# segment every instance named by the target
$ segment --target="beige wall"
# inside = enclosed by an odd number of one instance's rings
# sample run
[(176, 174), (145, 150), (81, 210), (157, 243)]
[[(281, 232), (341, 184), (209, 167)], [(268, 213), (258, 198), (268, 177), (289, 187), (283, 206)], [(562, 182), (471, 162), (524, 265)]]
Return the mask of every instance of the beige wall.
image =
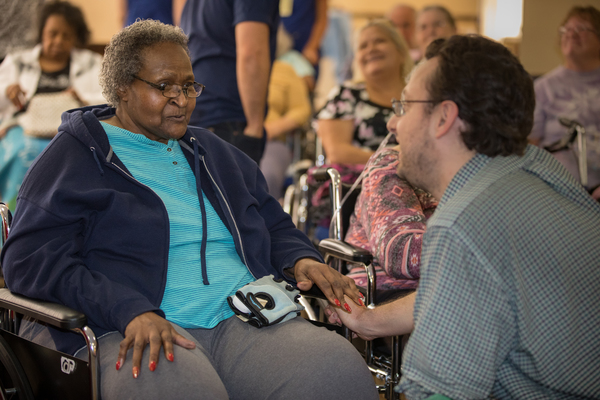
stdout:
[[(539, 75), (547, 72), (562, 62), (557, 44), (558, 39), (557, 28), (568, 10), (574, 5), (592, 5), (600, 9), (600, 0), (524, 0), (523, 25), (523, 34), (521, 42), (517, 43), (518, 53), (525, 68), (534, 75)], [(479, 0), (435, 0), (431, 1), (417, 0), (329, 0), (330, 7), (346, 10), (355, 15), (359, 24), (367, 18), (382, 15), (396, 3), (401, 2), (412, 5), (418, 9), (431, 4), (439, 4), (448, 8), (459, 20), (463, 19), (463, 31), (474, 31), (469, 26), (469, 20), (476, 22), (479, 11)], [(70, 0), (83, 9), (92, 33), (91, 44), (106, 44), (115, 32), (120, 29), (118, 18), (118, 8), (119, 0)]]
[(87, 23), (92, 33), (91, 44), (107, 44), (114, 33), (115, 33), (121, 28), (118, 19), (118, 0), (68, 0), (74, 4), (81, 8), (84, 13)]
[(600, 0), (524, 0), (522, 39), (519, 52), (521, 61), (528, 72), (534, 75), (544, 74), (562, 63), (558, 41), (558, 27), (570, 8), (576, 5), (592, 5), (600, 10)]
[(478, 6), (479, 0), (379, 0), (329, 0), (329, 4), (330, 8), (335, 8), (347, 11), (353, 15), (354, 19), (354, 28), (359, 27), (366, 23), (369, 19), (382, 16), (395, 5), (401, 3), (413, 6), (417, 10), (429, 5), (441, 5), (447, 8), (457, 20), (457, 27), (460, 33), (476, 33), (478, 30)]
[[(376, 16), (381, 16), (394, 5), (400, 2), (412, 5), (417, 9), (419, 9), (426, 5), (435, 4), (439, 4), (447, 7), (449, 11), (459, 19), (475, 19), (477, 15), (478, 0), (440, 0), (436, 1), (410, 0), (329, 0), (329, 6), (345, 10), (356, 15), (359, 20), (365, 18)], [(110, 39), (120, 28), (118, 20), (118, 8), (119, 0), (70, 0), (72, 3), (81, 7), (86, 17), (87, 22), (92, 32), (91, 44), (106, 44)]]
[(455, 16), (473, 16), (477, 15), (477, 6), (478, 0), (435, 0), (431, 1), (415, 0), (329, 0), (330, 7), (335, 7), (357, 13), (370, 14), (377, 14), (382, 15), (394, 5), (398, 3), (403, 3), (411, 5), (417, 9), (423, 8), (425, 5), (438, 4), (444, 6)]

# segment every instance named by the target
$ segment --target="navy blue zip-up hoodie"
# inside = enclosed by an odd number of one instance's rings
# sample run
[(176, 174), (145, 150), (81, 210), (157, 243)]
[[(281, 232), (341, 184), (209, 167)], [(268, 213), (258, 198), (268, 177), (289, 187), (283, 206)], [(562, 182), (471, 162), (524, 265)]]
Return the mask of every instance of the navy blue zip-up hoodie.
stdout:
[[(2, 265), (7, 285), (13, 292), (44, 300), (63, 304), (86, 314), (90, 326), (98, 336), (110, 331), (124, 332), (127, 325), (134, 317), (150, 310), (164, 317), (160, 307), (166, 282), (170, 233), (167, 211), (161, 200), (152, 190), (134, 179), (112, 150), (107, 137), (99, 121), (114, 116), (115, 110), (105, 106), (91, 106), (64, 113), (58, 134), (31, 167), (21, 188), (11, 231), (2, 253)], [(301, 258), (322, 259), (305, 235), (297, 229), (277, 201), (268, 194), (266, 183), (256, 163), (240, 151), (204, 129), (190, 127), (179, 142), (201, 188), (233, 237), (238, 255), (256, 279), (269, 274), (283, 278), (283, 270), (292, 267)], [(85, 343), (80, 335), (52, 329), (52, 334), (58, 349), (72, 354)], [(223, 273), (227, 273), (227, 265), (223, 266)]]

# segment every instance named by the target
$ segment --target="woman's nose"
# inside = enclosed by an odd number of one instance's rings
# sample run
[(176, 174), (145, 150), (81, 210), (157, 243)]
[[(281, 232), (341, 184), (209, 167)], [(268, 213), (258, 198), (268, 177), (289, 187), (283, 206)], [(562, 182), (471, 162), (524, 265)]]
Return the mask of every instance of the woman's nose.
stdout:
[(176, 97), (169, 99), (174, 102), (177, 106), (182, 108), (186, 106), (189, 100), (188, 96), (180, 89), (179, 93)]

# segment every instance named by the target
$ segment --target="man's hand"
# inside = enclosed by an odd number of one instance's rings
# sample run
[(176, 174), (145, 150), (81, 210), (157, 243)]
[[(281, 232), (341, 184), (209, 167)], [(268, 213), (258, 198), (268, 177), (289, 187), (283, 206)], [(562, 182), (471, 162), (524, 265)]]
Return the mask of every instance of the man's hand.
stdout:
[(334, 304), (339, 307), (344, 307), (347, 312), (351, 312), (351, 308), (346, 302), (344, 295), (353, 300), (355, 303), (363, 305), (362, 296), (352, 279), (341, 274), (337, 271), (327, 265), (310, 258), (306, 258), (298, 261), (295, 266), (286, 272), (292, 274), (297, 281), (297, 285), (300, 290), (309, 290), (314, 283), (320, 288), (330, 303)]
[(414, 304), (416, 296), (416, 291), (388, 303), (383, 304), (373, 308), (361, 307), (348, 298), (345, 299), (353, 312), (345, 312), (339, 308), (327, 307), (324, 311), (327, 316), (330, 323), (346, 326), (360, 337), (366, 340), (371, 340), (375, 338), (407, 334), (413, 331), (414, 325), (413, 315), (414, 311)]
[(319, 58), (319, 50), (308, 46), (303, 49), (302, 54), (311, 64), (311, 65), (315, 66), (318, 64)]
[(168, 321), (153, 312), (146, 312), (134, 318), (127, 326), (125, 332), (125, 337), (120, 344), (120, 349), (116, 366), (117, 371), (124, 364), (127, 352), (129, 348), (133, 347), (133, 367), (132, 371), (134, 379), (138, 377), (140, 371), (142, 356), (147, 344), (150, 344), (150, 350), (149, 367), (150, 371), (154, 371), (157, 365), (161, 346), (164, 348), (165, 357), (170, 361), (174, 361), (173, 352), (173, 343), (184, 348), (189, 349), (195, 348), (195, 343), (185, 338), (178, 333)]

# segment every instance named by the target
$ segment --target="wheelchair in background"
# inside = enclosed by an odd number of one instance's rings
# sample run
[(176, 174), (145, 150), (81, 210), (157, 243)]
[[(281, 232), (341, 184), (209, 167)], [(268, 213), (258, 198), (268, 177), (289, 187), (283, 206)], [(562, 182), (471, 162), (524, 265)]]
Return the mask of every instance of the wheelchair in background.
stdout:
[(575, 155), (577, 159), (581, 185), (588, 191), (587, 145), (586, 132), (584, 127), (579, 122), (565, 118), (559, 118), (560, 124), (568, 129), (567, 133), (559, 140), (543, 148), (551, 153), (567, 150), (571, 150)]
[[(49, 399), (63, 399), (67, 400), (88, 399), (99, 400), (99, 380), (98, 349), (96, 338), (93, 332), (87, 325), (87, 319), (85, 315), (62, 305), (44, 302), (13, 294), (6, 288), (0, 288), (0, 400), (11, 399)], [(87, 345), (88, 355), (87, 361), (39, 345), (17, 336), (23, 317), (34, 319), (59, 329), (73, 331), (83, 335)], [(0, 203), (1, 227), (1, 250), (10, 231), (11, 215), (5, 204)]]
[[(355, 188), (342, 182), (339, 172), (333, 168), (318, 168), (311, 172), (313, 178), (321, 182), (330, 181), (330, 198), (332, 213), (332, 220), (329, 230), (329, 237), (318, 242), (318, 247), (327, 264), (342, 273), (346, 272), (346, 265), (350, 263), (362, 265), (366, 271), (368, 284), (364, 291), (367, 307), (374, 308), (376, 304), (376, 273), (372, 264), (373, 258), (372, 254), (366, 250), (355, 247), (343, 241), (357, 199), (360, 192), (360, 185)], [(394, 392), (394, 387), (400, 382), (400, 366), (402, 354), (402, 336), (392, 336), (390, 348), (383, 351), (375, 347), (374, 341), (364, 341), (364, 348), (361, 352), (372, 374), (384, 383), (377, 386), (379, 393), (383, 393), (388, 400), (399, 399), (399, 394)], [(399, 291), (391, 297), (407, 294), (412, 291)], [(352, 342), (352, 336), (345, 327), (345, 336)], [(307, 189), (304, 197), (308, 200), (309, 193)], [(302, 210), (307, 218), (308, 209)], [(314, 310), (313, 315), (318, 314)], [(321, 314), (318, 318), (324, 318)]]

